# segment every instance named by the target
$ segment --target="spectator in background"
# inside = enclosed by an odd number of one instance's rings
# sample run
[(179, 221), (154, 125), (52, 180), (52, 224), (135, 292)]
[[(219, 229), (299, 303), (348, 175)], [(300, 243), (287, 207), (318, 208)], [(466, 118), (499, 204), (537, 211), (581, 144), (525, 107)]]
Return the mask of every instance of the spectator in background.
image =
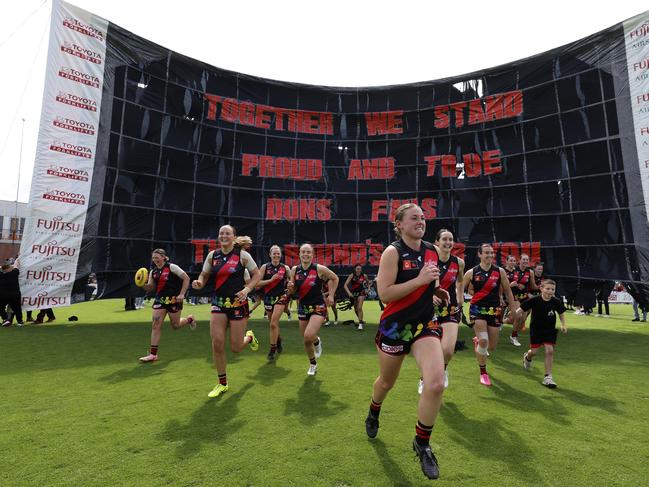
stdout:
[[(608, 299), (615, 286), (614, 281), (607, 280), (603, 280), (598, 283), (596, 290), (597, 296), (598, 312), (597, 316), (606, 317), (610, 316)], [(603, 309), (604, 307), (605, 315), (602, 314)]]
[[(633, 305), (634, 317), (635, 318), (630, 321), (637, 322), (641, 321), (646, 323), (647, 319), (647, 315), (648, 309), (644, 307), (640, 304), (638, 302), (634, 297), (632, 297), (633, 301)], [(642, 320), (640, 320), (639, 311), (639, 307), (642, 312)]]
[(43, 323), (43, 319), (46, 315), (48, 319), (47, 323), (53, 322), (56, 318), (52, 308), (44, 308), (46, 309), (41, 309), (37, 315), (36, 319), (34, 323), (37, 324), (41, 324)]
[(575, 304), (582, 307), (582, 312), (577, 314), (591, 315), (596, 302), (595, 290), (597, 285), (596, 281), (586, 280), (581, 280), (578, 285), (578, 287)]
[[(2, 319), (2, 327), (11, 326), (14, 315), (18, 326), (23, 326), (23, 317), (21, 305), (21, 295), (18, 278), (19, 274), (19, 262), (12, 259), (8, 259), (1, 265), (0, 280), (0, 315)], [(9, 317), (6, 312), (7, 306), (10, 306), (13, 312), (13, 316)]]

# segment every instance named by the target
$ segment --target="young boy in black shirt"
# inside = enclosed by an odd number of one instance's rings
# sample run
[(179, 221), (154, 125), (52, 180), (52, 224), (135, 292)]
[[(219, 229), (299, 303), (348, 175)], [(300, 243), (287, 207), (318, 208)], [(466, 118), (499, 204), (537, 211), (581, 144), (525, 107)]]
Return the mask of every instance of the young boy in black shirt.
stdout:
[(552, 376), (552, 369), (554, 350), (558, 333), (555, 327), (556, 321), (555, 313), (559, 314), (562, 332), (567, 333), (564, 316), (565, 308), (562, 300), (554, 296), (556, 284), (552, 279), (545, 279), (540, 289), (540, 294), (522, 302), (519, 310), (526, 311), (531, 310), (530, 341), (531, 348), (523, 355), (523, 366), (526, 370), (530, 369), (534, 357), (543, 344), (545, 351), (545, 374), (542, 384), (550, 388), (558, 387)]

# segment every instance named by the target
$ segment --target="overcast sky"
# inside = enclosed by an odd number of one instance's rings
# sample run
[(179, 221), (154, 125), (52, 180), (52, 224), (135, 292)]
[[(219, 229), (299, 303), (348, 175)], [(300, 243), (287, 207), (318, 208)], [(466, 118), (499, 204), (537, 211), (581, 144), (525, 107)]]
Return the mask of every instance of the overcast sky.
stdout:
[[(218, 67), (274, 79), (333, 86), (365, 86), (395, 84), (436, 79), (458, 75), (524, 58), (572, 42), (641, 13), (649, 8), (647, 0), (572, 2), (564, 0), (546, 0), (541, 2), (505, 1), (391, 1), (355, 2), (351, 0), (303, 1), (261, 1), (159, 0), (155, 2), (139, 0), (78, 0), (71, 2), (141, 36), (176, 51)], [(0, 200), (16, 200), (19, 166), (21, 167), (18, 201), (28, 201), (40, 115), (49, 32), (50, 0), (22, 0), (3, 3), (0, 21), (0, 105), (2, 115), (0, 119)], [(21, 133), (25, 127), (21, 158)]]

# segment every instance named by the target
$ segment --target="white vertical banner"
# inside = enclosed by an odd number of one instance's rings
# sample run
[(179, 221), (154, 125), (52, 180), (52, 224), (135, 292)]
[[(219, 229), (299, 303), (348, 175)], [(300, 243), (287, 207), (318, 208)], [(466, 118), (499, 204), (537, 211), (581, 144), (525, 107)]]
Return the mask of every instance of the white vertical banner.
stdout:
[(105, 61), (107, 21), (67, 3), (55, 0), (52, 8), (50, 38), (42, 109), (29, 205), (29, 210), (20, 251), (20, 280), (23, 308), (27, 310), (69, 305), (85, 223), (95, 159)]
[(627, 60), (627, 65), (635, 138), (637, 150), (640, 176), (645, 205), (646, 216), (649, 222), (649, 11), (624, 22), (625, 44)]

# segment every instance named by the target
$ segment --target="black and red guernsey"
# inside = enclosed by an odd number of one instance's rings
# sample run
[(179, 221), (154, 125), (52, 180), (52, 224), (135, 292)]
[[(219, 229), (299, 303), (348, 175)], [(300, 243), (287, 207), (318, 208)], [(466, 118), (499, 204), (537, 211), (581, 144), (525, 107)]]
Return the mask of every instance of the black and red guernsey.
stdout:
[(359, 276), (354, 273), (352, 276), (350, 283), (349, 288), (352, 294), (357, 294), (363, 292), (365, 289), (366, 283), (368, 282), (367, 278), (364, 273)]
[(219, 249), (215, 250), (212, 257), (212, 272), (215, 276), (214, 295), (225, 298), (230, 298), (234, 302), (235, 295), (245, 287), (244, 267), (241, 261), (241, 248), (235, 247), (230, 253), (225, 254)]
[(313, 263), (305, 269), (300, 264), (296, 266), (295, 278), (296, 296), (298, 297), (300, 305), (324, 305), (324, 299), (322, 290), (324, 281), (318, 276), (317, 265)]
[(471, 305), (479, 305), (482, 307), (493, 307), (495, 308), (500, 306), (500, 287), (501, 281), (500, 268), (492, 264), (489, 269), (485, 271), (479, 264), (472, 269), (473, 276), (471, 281), (474, 291), (471, 301)]
[(456, 285), (460, 268), (460, 265), (457, 257), (453, 255), (450, 255), (449, 259), (444, 262), (440, 260), (436, 264), (440, 271), (439, 283), (441, 288), (446, 290), (449, 294), (449, 306), (457, 306), (458, 303), (457, 298)]
[[(406, 296), (387, 304), (381, 315), (380, 321), (382, 333), (389, 337), (391, 336), (388, 330), (392, 331), (392, 325), (396, 324), (399, 329), (407, 324), (428, 323), (434, 316), (433, 294), (436, 287), (436, 280), (428, 284), (421, 286)], [(400, 239), (390, 244), (398, 250), (398, 269), (395, 284), (399, 284), (417, 278), (422, 267), (427, 264), (437, 264), (439, 260), (437, 252), (433, 244), (422, 240), (419, 252), (410, 248)]]
[(528, 294), (531, 290), (531, 281), (533, 272), (531, 268), (527, 267), (524, 271), (519, 269), (519, 284), (526, 286), (522, 289), (517, 290), (517, 294)]
[(287, 284), (288, 275), (287, 274), (286, 267), (282, 262), (275, 266), (270, 262), (265, 264), (265, 271), (262, 280), (269, 280), (275, 275), (279, 275), (281, 279), (273, 281), (266, 285), (263, 289), (264, 294), (268, 297), (278, 297), (285, 293)]
[(544, 272), (541, 276), (538, 276), (534, 273), (533, 275), (537, 286), (537, 290), (531, 290), (528, 292), (534, 296), (540, 295), (540, 288), (545, 280), (549, 278), (548, 277)]
[(154, 267), (151, 271), (152, 278), (155, 290), (155, 298), (169, 297), (173, 297), (177, 296), (182, 288), (183, 281), (179, 277), (172, 273), (170, 268), (171, 264), (167, 261), (162, 268)]
[(515, 268), (510, 271), (505, 267), (504, 269), (508, 279), (509, 283), (511, 284), (515, 282), (519, 282), (520, 275), (520, 271), (518, 268), (514, 267)]

